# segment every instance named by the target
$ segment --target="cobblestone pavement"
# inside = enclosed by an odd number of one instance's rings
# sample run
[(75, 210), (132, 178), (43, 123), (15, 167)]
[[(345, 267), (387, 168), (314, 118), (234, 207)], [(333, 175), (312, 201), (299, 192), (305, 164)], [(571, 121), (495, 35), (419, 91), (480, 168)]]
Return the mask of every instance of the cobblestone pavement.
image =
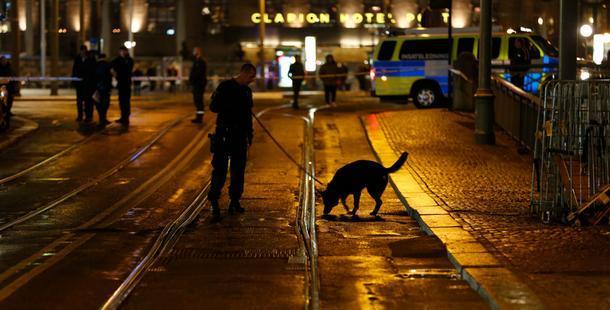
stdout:
[(464, 228), (468, 230), (502, 262), (521, 277), (546, 304), (554, 308), (610, 308), (610, 297), (607, 293), (610, 285), (610, 226), (602, 226), (577, 228), (559, 225), (545, 225), (538, 219), (530, 216), (529, 207), (531, 176), (531, 154), (519, 155), (514, 141), (503, 132), (496, 132), (497, 144), (493, 146), (474, 144), (474, 123), (472, 115), (456, 113), (444, 110), (409, 110), (405, 111), (384, 113), (378, 116), (380, 126), (395, 152), (409, 151), (409, 169)]

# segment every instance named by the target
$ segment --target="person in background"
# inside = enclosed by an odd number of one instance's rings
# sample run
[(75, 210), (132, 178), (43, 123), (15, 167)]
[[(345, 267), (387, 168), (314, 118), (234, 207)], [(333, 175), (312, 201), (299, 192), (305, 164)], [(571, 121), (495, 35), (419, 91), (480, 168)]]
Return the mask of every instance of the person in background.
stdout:
[[(156, 77), (157, 73), (156, 67), (153, 65), (152, 65), (147, 69), (146, 74), (146, 76), (150, 78), (152, 78)], [(150, 80), (149, 83), (150, 87), (150, 91), (155, 91), (157, 83), (158, 82), (154, 80)]]
[(357, 79), (359, 84), (359, 88), (362, 92), (367, 90), (366, 79), (366, 75), (367, 77), (370, 73), (370, 65), (369, 65), (367, 60), (365, 60), (358, 66)]
[(193, 101), (196, 109), (196, 113), (195, 118), (190, 121), (196, 124), (200, 124), (203, 122), (204, 110), (204, 98), (203, 98), (206, 85), (207, 85), (207, 65), (205, 61), (202, 57), (202, 49), (196, 46), (193, 50), (193, 64), (190, 71), (189, 78), (189, 84), (190, 82), (193, 97)]
[(523, 88), (524, 84), (524, 80), (528, 70), (531, 63), (530, 54), (529, 49), (525, 47), (521, 38), (515, 38), (513, 47), (509, 56), (510, 60), (510, 65), (511, 83), (520, 88)]
[(320, 68), (318, 74), (324, 85), (325, 102), (331, 106), (335, 105), (337, 86), (340, 80), (338, 75), (339, 73), (339, 69), (335, 61), (333, 56), (330, 54), (326, 56), (326, 62)]
[(119, 49), (119, 56), (114, 59), (111, 64), (117, 81), (118, 94), (119, 98), (119, 104), (121, 112), (121, 117), (114, 122), (121, 123), (124, 127), (129, 127), (130, 108), (132, 75), (134, 63), (133, 59), (130, 57), (128, 49), (122, 45)]
[(76, 121), (83, 121), (83, 116), (85, 121), (91, 121), (93, 110), (93, 103), (91, 97), (93, 93), (95, 76), (91, 73), (95, 71), (95, 60), (92, 54), (88, 50), (86, 46), (82, 45), (78, 56), (74, 60), (72, 70), (72, 77), (82, 79), (79, 81), (74, 81), (73, 84), (76, 89), (76, 94), (77, 116)]
[[(7, 113), (9, 117), (13, 115), (11, 111), (12, 106), (16, 90), (16, 81), (8, 81), (4, 84), (8, 93), (7, 104)], [(13, 76), (13, 73), (10, 62), (3, 56), (0, 56), (0, 77), (9, 77)]]
[(290, 65), (289, 69), (288, 74), (292, 81), (293, 99), (292, 106), (295, 110), (299, 108), (298, 99), (299, 101), (299, 95), (302, 83), (305, 77), (305, 72), (303, 64), (301, 61), (301, 56), (296, 54), (294, 63)]
[[(141, 94), (142, 82), (141, 80), (135, 80), (134, 82), (133, 80), (134, 90), (134, 95), (138, 96), (139, 95)], [(142, 77), (144, 76), (143, 72), (139, 67), (138, 65), (135, 65), (135, 69), (132, 74), (133, 77)]]
[(94, 96), (99, 119), (98, 128), (101, 129), (105, 128), (110, 123), (107, 119), (107, 112), (109, 107), (112, 84), (112, 65), (106, 60), (106, 55), (102, 53), (99, 56), (95, 71), (96, 81), (96, 91), (97, 95)]

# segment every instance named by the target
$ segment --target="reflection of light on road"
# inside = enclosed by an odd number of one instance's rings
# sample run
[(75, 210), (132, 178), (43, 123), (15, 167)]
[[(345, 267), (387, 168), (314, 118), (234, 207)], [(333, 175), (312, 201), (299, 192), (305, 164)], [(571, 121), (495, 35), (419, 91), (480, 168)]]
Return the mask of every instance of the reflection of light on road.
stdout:
[(184, 192), (184, 188), (179, 188), (172, 196), (167, 202), (174, 203), (181, 197)]
[(381, 76), (380, 79), (383, 81), (387, 81), (387, 76), (383, 75), (385, 76)]

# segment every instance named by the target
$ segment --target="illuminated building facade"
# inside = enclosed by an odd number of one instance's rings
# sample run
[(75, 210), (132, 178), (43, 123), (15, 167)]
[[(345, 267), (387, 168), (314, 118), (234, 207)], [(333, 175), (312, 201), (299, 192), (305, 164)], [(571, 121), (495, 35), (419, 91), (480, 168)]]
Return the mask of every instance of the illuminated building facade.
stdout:
[[(141, 57), (177, 56), (186, 44), (188, 48), (198, 45), (204, 47), (206, 55), (209, 59), (230, 60), (238, 56), (240, 47), (246, 58), (252, 58), (251, 54), (259, 41), (259, 23), (266, 23), (265, 41), (266, 53), (272, 56), (276, 49), (286, 47), (302, 49), (305, 36), (315, 36), (319, 47), (334, 48), (339, 54), (351, 49), (357, 50), (357, 57), (363, 57), (386, 31), (401, 32), (414, 27), (447, 27), (448, 10), (441, 8), (435, 8), (433, 0), (265, 0), (266, 12), (261, 16), (257, 0), (84, 0), (84, 30), (91, 46), (113, 53), (118, 47), (126, 42), (130, 26), (134, 34), (135, 54)], [(522, 1), (494, 1), (494, 23), (506, 27), (528, 26), (557, 42), (559, 0)], [(45, 2), (47, 23), (51, 15), (51, 0), (0, 0), (0, 50), (6, 52), (12, 43), (7, 20), (16, 13), (19, 18), (19, 30), (22, 36), (22, 50), (25, 56), (36, 57), (40, 52), (40, 4)], [(80, 42), (80, 0), (59, 0), (60, 25), (58, 31), (60, 37), (61, 55), (68, 56), (76, 53)], [(477, 26), (479, 17), (479, 0), (453, 0), (453, 26), (457, 28)], [(606, 32), (608, 27), (608, 13), (607, 0), (582, 0), (580, 6), (583, 20), (592, 19), (596, 32)], [(12, 1), (18, 1), (18, 13), (14, 12)], [(131, 10), (128, 3), (134, 4)]]

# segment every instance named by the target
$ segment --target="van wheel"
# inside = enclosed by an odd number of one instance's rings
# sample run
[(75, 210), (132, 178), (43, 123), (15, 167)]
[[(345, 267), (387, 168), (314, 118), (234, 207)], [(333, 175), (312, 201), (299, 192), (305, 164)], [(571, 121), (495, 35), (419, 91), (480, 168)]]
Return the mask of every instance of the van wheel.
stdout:
[(438, 85), (430, 83), (422, 83), (415, 88), (412, 94), (412, 98), (414, 103), (417, 108), (429, 108), (440, 105), (442, 101), (442, 94)]

